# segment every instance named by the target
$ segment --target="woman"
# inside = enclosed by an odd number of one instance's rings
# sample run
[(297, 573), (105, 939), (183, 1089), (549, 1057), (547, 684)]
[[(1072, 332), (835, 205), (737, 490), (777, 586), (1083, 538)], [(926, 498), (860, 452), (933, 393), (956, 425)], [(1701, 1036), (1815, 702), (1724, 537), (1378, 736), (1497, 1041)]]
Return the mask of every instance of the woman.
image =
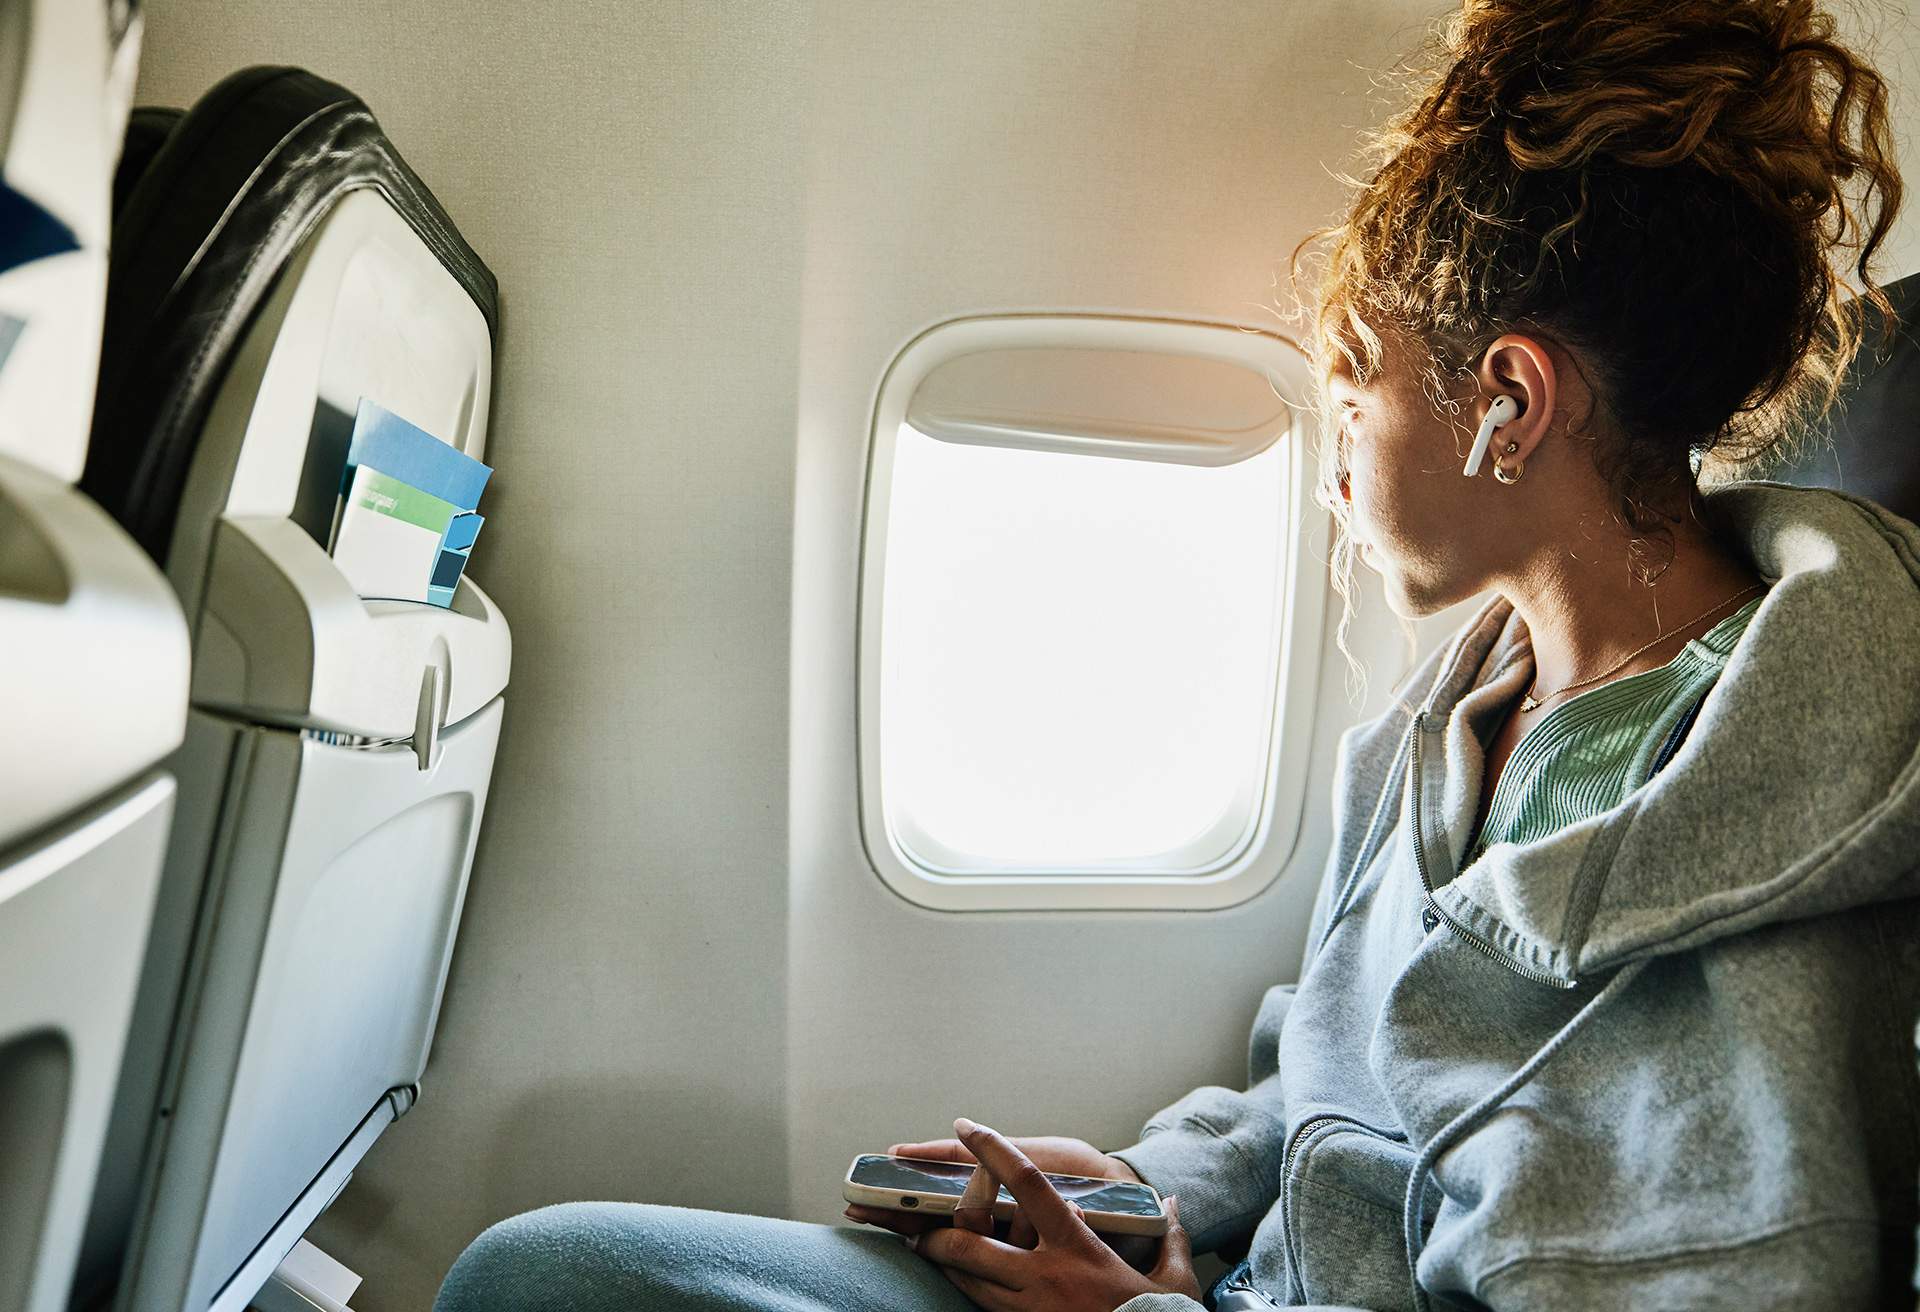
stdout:
[[(1327, 242), (1315, 337), (1335, 425), (1325, 497), (1401, 615), (1422, 615), (1488, 591), (1494, 599), (1405, 683), (1396, 709), (1342, 739), (1334, 841), (1299, 983), (1269, 991), (1253, 1030), (1249, 1089), (1200, 1088), (1150, 1119), (1139, 1143), (1110, 1155), (1074, 1139), (1011, 1140), (961, 1120), (958, 1138), (893, 1151), (985, 1162), (1019, 1197), (1022, 1213), (1002, 1238), (978, 1215), (948, 1227), (860, 1207), (848, 1215), (917, 1236), (912, 1248), (887, 1235), (667, 1207), (582, 1204), (530, 1214), (487, 1231), (450, 1272), (438, 1308), (945, 1309), (1196, 1312), (1191, 1250), (1246, 1258), (1207, 1299), (1228, 1306), (1579, 1308), (1865, 1307), (1900, 1298), (1912, 1266), (1919, 1123), (1911, 1042), (1920, 977), (1920, 529), (1872, 504), (1829, 492), (1738, 482), (1702, 496), (1696, 468), (1759, 468), (1831, 401), (1879, 294), (1871, 265), (1899, 203), (1883, 85), (1807, 0), (1466, 0), (1428, 87), (1382, 136), (1379, 165)], [(1140, 1178), (1177, 1199), (1169, 1238), (1138, 1269), (1100, 1241), (1034, 1168)], [(1849, 298), (1835, 261), (1867, 290)]]

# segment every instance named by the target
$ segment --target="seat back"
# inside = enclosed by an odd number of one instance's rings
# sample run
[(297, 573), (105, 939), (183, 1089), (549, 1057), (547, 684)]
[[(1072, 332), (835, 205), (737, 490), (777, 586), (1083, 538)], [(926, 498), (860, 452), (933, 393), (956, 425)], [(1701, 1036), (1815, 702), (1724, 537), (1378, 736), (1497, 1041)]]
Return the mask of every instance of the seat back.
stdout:
[[(124, 179), (125, 206), (116, 216), (101, 373), (102, 395), (82, 485), (158, 560), (167, 561), (189, 466), (241, 336), (299, 251), (342, 199), (359, 190), (375, 192), (408, 225), (470, 299), (491, 338), (497, 314), (497, 283), (436, 200), (390, 144), (368, 108), (347, 90), (300, 69), (259, 66), (234, 74), (209, 91), (189, 112), (141, 109), (132, 116), (137, 151), (151, 154), (139, 177)], [(318, 467), (344, 461), (345, 452), (324, 441), (310, 452), (314, 475), (302, 486), (310, 502), (329, 490)]]
[(193, 707), (178, 764), (182, 790), (130, 1045), (82, 1265), (88, 1297), (127, 1309), (243, 1309), (389, 1123), (412, 1106), (426, 1061), (492, 768), (511, 649), (506, 621), (471, 578), (462, 578), (449, 606), (361, 599), (328, 551), (359, 403), (370, 400), (476, 458), (484, 452), (492, 372), (495, 281), (357, 96), (298, 68), (250, 68), (227, 78), (185, 114), (140, 110), (120, 189), (94, 441), (83, 482), (164, 568), (194, 631)]
[(0, 452), (0, 1309), (64, 1312), (104, 1142), (174, 800), (174, 780), (155, 766), (181, 739), (187, 698), (187, 638), (179, 608), (158, 571), (109, 518), (71, 486), (84, 464), (101, 335), (116, 105), (124, 109), (139, 44), (137, 25), (116, 26), (98, 0), (0, 0)]

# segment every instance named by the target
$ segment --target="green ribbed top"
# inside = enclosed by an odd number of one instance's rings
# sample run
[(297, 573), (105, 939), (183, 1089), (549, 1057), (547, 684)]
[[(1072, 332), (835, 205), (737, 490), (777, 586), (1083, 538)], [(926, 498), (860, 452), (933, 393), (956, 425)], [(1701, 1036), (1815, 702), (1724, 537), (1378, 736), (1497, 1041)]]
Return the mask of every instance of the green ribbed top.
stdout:
[(1534, 842), (1565, 826), (1614, 807), (1647, 780), (1662, 743), (1688, 710), (1712, 686), (1764, 597), (1764, 593), (1687, 645), (1663, 666), (1598, 686), (1558, 705), (1527, 731), (1502, 769), (1483, 827), (1467, 856), (1469, 863), (1494, 844)]

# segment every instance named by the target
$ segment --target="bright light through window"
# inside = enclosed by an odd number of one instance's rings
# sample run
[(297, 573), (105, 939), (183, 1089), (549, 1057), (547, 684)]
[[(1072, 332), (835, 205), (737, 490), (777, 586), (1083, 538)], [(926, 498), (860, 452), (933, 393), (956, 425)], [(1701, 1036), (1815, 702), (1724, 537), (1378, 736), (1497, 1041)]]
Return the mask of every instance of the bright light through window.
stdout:
[(936, 441), (903, 424), (898, 434), (888, 506), (881, 644), (880, 760), (887, 823), (905, 855), (937, 873), (1202, 872), (1233, 860), (1257, 827), (1272, 742), (1290, 490), (1282, 441), (1237, 464), (1211, 467)]

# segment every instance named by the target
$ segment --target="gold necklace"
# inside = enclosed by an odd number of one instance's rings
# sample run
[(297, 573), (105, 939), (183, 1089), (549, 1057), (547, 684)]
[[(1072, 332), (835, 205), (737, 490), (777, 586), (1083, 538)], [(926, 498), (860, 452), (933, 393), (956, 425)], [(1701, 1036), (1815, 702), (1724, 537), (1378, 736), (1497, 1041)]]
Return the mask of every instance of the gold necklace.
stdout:
[(1688, 628), (1749, 593), (1764, 587), (1764, 583), (1756, 583), (1734, 594), (1692, 619), (1665, 631), (1612, 666), (1600, 673), (1540, 696), (1535, 696), (1531, 688), (1521, 704), (1521, 712), (1526, 713), (1535, 710), (1544, 702), (1572, 690), (1597, 682), (1618, 670), (1633, 659), (1665, 639)]

